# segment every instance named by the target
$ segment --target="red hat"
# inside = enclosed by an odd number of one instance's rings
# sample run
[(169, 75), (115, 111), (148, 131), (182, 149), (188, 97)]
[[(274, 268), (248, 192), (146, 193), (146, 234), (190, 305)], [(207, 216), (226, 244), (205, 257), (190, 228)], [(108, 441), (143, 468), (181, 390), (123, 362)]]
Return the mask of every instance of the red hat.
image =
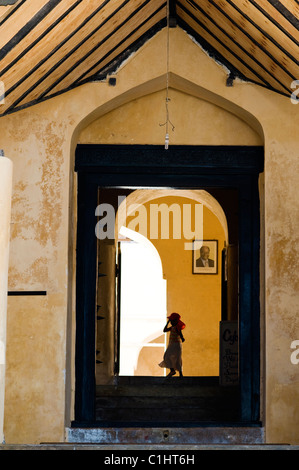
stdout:
[(167, 317), (170, 321), (175, 320), (179, 321), (178, 322), (176, 326), (177, 326), (177, 328), (181, 330), (185, 328), (187, 326), (180, 320), (181, 316), (178, 313), (174, 312), (169, 316)]
[(167, 318), (170, 320), (179, 320), (181, 318), (179, 314), (174, 312), (170, 314)]

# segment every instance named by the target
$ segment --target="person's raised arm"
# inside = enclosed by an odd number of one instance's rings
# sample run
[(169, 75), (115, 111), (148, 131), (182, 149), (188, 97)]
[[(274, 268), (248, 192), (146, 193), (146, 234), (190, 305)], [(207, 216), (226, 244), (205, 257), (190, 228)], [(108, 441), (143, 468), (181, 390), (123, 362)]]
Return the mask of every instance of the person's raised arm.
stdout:
[(179, 334), (181, 338), (182, 342), (186, 341), (185, 340), (185, 337), (184, 339), (181, 329), (179, 333)]

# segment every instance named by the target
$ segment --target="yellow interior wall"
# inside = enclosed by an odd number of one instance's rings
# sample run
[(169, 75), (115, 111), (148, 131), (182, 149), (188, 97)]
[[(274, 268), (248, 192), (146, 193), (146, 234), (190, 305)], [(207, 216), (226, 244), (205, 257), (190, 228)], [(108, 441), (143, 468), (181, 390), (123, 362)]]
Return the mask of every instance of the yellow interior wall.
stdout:
[[(221, 251), (225, 244), (224, 231), (217, 218), (208, 208), (203, 207), (203, 239), (218, 240), (218, 274), (203, 275), (192, 273), (192, 251), (185, 250), (185, 244), (193, 241), (186, 238), (174, 239), (171, 229), (169, 239), (161, 239), (161, 219), (159, 225), (159, 239), (151, 238), (149, 223), (147, 224), (148, 232), (148, 238), (156, 248), (160, 256), (163, 269), (163, 275), (167, 282), (167, 313), (169, 314), (174, 311), (180, 314), (187, 327), (183, 332), (186, 340), (183, 344), (183, 365), (184, 375), (191, 376), (219, 376), (219, 322), (221, 318)], [(191, 204), (192, 223), (191, 227), (194, 227), (195, 201), (182, 197), (169, 196), (151, 200), (144, 205), (147, 214), (150, 214), (150, 204), (165, 204), (170, 208), (173, 203), (180, 207), (180, 213), (183, 214), (183, 204)], [(152, 364), (151, 375), (156, 375), (157, 364)], [(133, 224), (134, 216), (127, 218), (127, 224)], [(184, 234), (182, 224), (180, 233)], [(173, 222), (170, 218), (170, 228)], [(140, 230), (137, 225), (136, 231)]]
[[(44, 308), (39, 308), (46, 299), (9, 297), (8, 308), (5, 406), (5, 442), (10, 443), (34, 443), (64, 440), (65, 430), (73, 416), (74, 378), (74, 333), (75, 329), (74, 292), (75, 227), (76, 195), (75, 177), (73, 171), (75, 147), (84, 128), (101, 117), (146, 95), (158, 93), (165, 88), (166, 38), (165, 29), (149, 41), (117, 71), (117, 86), (111, 87), (107, 82), (89, 83), (40, 104), (0, 118), (1, 146), (14, 165), (14, 176), (10, 262), (9, 289), (47, 289), (48, 295)], [(266, 431), (266, 442), (298, 444), (299, 426), (298, 408), (299, 396), (298, 366), (290, 363), (291, 342), (297, 339), (298, 323), (298, 271), (294, 251), (298, 245), (299, 222), (297, 189), (299, 169), (298, 150), (298, 106), (292, 104), (288, 97), (281, 96), (254, 84), (235, 81), (232, 87), (226, 87), (226, 71), (211, 59), (178, 27), (170, 31), (170, 88), (192, 97), (192, 103), (206, 101), (247, 123), (258, 135), (265, 148), (265, 177), (261, 185), (263, 198), (261, 238), (263, 250), (261, 260), (262, 278), (261, 301), (262, 352), (261, 359), (266, 365), (262, 374), (262, 402), (265, 403), (263, 421)], [(200, 145), (202, 140), (189, 131), (192, 114), (182, 133), (178, 115), (171, 109), (171, 118), (175, 126), (175, 132), (171, 134), (171, 141), (187, 145), (191, 141)], [(144, 144), (152, 143), (159, 131), (163, 145), (164, 129), (158, 125), (166, 119), (162, 104), (160, 115), (154, 118), (154, 132), (142, 140)], [(208, 135), (213, 143), (227, 142), (227, 135), (216, 128)], [(234, 127), (229, 143), (233, 144), (239, 137)], [(133, 143), (138, 121), (131, 128)], [(49, 353), (54, 345), (58, 354)], [(143, 125), (140, 133), (149, 131)], [(183, 98), (179, 104), (184, 108)]]

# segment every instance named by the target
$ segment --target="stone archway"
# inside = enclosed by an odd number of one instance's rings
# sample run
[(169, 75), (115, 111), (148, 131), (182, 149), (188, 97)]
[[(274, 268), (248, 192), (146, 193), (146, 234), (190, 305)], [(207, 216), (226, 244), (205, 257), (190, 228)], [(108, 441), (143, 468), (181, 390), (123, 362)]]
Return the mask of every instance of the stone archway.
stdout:
[(181, 196), (198, 202), (209, 208), (215, 215), (221, 223), (225, 236), (225, 240), (228, 245), (229, 242), (227, 220), (224, 212), (218, 201), (210, 194), (204, 190), (192, 190), (160, 189), (138, 189), (127, 196), (126, 201), (121, 203), (118, 209), (118, 213), (116, 219), (116, 224), (115, 233), (119, 234), (119, 229), (123, 224), (127, 216), (135, 210), (137, 205), (142, 205), (151, 200), (168, 196)]

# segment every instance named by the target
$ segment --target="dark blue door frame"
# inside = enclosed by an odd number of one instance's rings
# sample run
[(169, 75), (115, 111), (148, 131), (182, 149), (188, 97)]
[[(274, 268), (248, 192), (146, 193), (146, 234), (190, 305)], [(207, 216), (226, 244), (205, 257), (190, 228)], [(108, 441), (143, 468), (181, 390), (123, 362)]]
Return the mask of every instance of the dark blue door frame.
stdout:
[(75, 170), (78, 174), (78, 207), (76, 301), (75, 416), (74, 426), (95, 426), (95, 332), (96, 310), (96, 261), (95, 212), (99, 187), (128, 187), (137, 188), (150, 187), (206, 189), (212, 188), (233, 189), (238, 190), (239, 204), (239, 371), (241, 404), (240, 425), (247, 424), (255, 425), (259, 423), (260, 383), (260, 316), (259, 293), (260, 285), (259, 274), (260, 221), (258, 178), (263, 169), (263, 147), (227, 146), (172, 146), (166, 151), (162, 146), (127, 146), (77, 145)]

